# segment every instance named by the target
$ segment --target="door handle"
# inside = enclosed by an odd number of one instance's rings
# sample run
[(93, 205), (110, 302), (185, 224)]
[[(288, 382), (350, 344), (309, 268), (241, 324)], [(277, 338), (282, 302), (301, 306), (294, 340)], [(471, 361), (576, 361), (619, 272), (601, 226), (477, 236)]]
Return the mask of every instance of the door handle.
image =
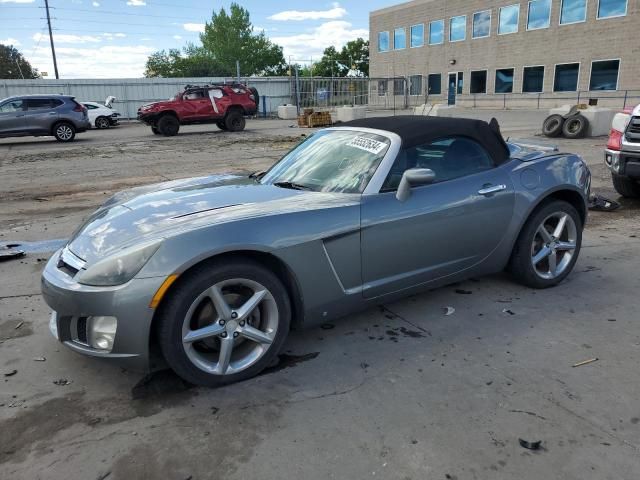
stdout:
[(506, 188), (507, 188), (505, 184), (502, 184), (498, 185), (490, 186), (480, 189), (477, 194), (484, 195), (488, 195), (499, 192), (500, 191), (506, 190)]

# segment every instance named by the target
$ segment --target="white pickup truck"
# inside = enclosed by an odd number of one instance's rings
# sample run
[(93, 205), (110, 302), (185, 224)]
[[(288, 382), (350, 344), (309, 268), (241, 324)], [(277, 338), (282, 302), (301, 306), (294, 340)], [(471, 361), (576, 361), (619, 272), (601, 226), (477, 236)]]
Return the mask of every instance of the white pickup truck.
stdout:
[(612, 179), (614, 187), (618, 193), (624, 197), (640, 198), (640, 104), (632, 109), (626, 109), (614, 116), (605, 152), (605, 163), (612, 173)]

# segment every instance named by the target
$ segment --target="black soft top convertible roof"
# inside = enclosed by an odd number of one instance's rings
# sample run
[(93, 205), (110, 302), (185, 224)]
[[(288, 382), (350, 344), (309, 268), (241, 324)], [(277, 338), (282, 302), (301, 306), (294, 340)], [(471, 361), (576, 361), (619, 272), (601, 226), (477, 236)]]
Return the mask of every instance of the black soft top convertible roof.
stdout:
[(379, 117), (356, 120), (339, 124), (340, 127), (354, 127), (384, 130), (397, 134), (402, 140), (402, 148), (409, 148), (436, 140), (444, 137), (457, 136), (462, 136), (470, 138), (482, 145), (489, 153), (497, 165), (509, 160), (510, 152), (501, 134), (497, 121), (493, 118), (490, 123), (480, 120), (461, 118), (414, 116), (407, 116)]

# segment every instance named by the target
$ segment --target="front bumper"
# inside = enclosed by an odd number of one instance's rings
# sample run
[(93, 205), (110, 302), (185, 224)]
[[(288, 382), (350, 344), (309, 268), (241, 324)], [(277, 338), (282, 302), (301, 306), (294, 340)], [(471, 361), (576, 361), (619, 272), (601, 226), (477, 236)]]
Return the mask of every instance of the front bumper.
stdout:
[(640, 179), (640, 152), (624, 151), (626, 150), (618, 151), (607, 149), (606, 148), (604, 157), (606, 166), (614, 173), (636, 179)]
[[(123, 285), (111, 287), (93, 287), (80, 284), (73, 280), (72, 275), (63, 269), (58, 268), (60, 250), (52, 256), (44, 269), (41, 280), (42, 293), (45, 301), (53, 310), (49, 325), (57, 339), (76, 352), (95, 357), (107, 358), (124, 367), (136, 370), (147, 370), (149, 366), (149, 352), (150, 330), (154, 310), (148, 306), (153, 296), (165, 279), (161, 277), (134, 279)], [(117, 318), (117, 327), (112, 350), (108, 352), (91, 347), (86, 341), (87, 333), (81, 331), (87, 323), (86, 318), (92, 316), (111, 316)]]

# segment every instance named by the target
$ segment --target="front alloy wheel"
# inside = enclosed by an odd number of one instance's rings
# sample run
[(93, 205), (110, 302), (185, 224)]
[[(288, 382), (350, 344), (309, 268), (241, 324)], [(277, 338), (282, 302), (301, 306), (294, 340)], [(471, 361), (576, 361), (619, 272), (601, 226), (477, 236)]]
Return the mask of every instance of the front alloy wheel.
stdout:
[(539, 276), (544, 279), (553, 279), (563, 274), (571, 263), (576, 247), (577, 230), (575, 222), (567, 213), (557, 212), (548, 216), (539, 226), (535, 234), (531, 247), (531, 261), (534, 269)]
[(291, 314), (288, 294), (281, 282), (272, 272), (254, 261), (242, 259), (235, 259), (217, 264), (203, 264), (187, 274), (169, 294), (166, 304), (162, 305), (158, 313), (158, 338), (162, 352), (167, 362), (176, 373), (189, 382), (200, 385), (217, 386), (250, 378), (271, 364), (288, 334)]

